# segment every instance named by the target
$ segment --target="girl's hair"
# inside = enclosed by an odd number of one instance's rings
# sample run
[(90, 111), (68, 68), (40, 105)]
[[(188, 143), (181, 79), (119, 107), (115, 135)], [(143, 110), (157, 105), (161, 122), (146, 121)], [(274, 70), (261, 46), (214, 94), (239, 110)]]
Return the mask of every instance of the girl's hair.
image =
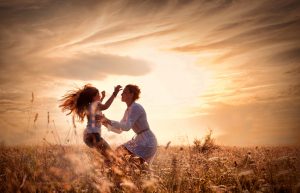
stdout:
[(63, 113), (65, 111), (70, 111), (67, 115), (71, 114), (72, 113), (76, 115), (80, 121), (83, 121), (86, 114), (86, 111), (88, 107), (89, 103), (91, 103), (92, 102), (94, 97), (99, 93), (98, 89), (94, 87), (89, 84), (85, 84), (83, 88), (75, 90), (72, 90), (65, 94), (61, 100), (59, 101), (63, 102), (58, 106), (62, 109)]
[(129, 92), (133, 94), (133, 101), (135, 101), (141, 97), (139, 96), (141, 92), (139, 87), (136, 85), (128, 84), (130, 85), (126, 85), (125, 90), (126, 88), (130, 91)]

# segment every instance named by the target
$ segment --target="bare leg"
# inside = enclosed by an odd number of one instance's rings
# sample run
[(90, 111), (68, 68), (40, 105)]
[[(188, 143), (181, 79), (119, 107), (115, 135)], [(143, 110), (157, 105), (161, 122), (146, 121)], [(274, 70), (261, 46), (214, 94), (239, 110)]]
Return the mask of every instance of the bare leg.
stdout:
[(109, 164), (109, 163), (113, 161), (113, 151), (110, 147), (108, 143), (101, 137), (99, 133), (85, 133), (84, 136), (84, 142), (91, 148), (96, 148), (97, 150), (104, 158), (105, 163)]
[(111, 165), (111, 164), (114, 160), (114, 153), (113, 151), (107, 142), (102, 138), (100, 138), (100, 139), (95, 145), (96, 149), (102, 154), (100, 155), (103, 155), (105, 159), (105, 163), (109, 164), (107, 165)]

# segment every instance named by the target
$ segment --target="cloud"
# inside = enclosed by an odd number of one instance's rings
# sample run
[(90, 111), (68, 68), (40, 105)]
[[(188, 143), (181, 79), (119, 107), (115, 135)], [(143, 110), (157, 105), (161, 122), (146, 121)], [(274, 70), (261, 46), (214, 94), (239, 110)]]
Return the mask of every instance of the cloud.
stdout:
[(123, 44), (133, 43), (138, 41), (140, 40), (144, 40), (150, 38), (159, 38), (161, 36), (166, 36), (170, 33), (177, 31), (176, 29), (168, 29), (166, 30), (156, 31), (151, 33), (147, 33), (142, 35), (138, 35), (133, 37), (131, 37), (117, 41), (114, 41), (106, 43), (102, 46), (113, 46)]
[(129, 57), (104, 54), (98, 53), (100, 54), (80, 54), (75, 56), (71, 58), (55, 58), (49, 60), (54, 62), (50, 62), (50, 65), (39, 65), (40, 68), (36, 70), (36, 73), (54, 76), (61, 78), (83, 80), (99, 80), (103, 79), (108, 75), (119, 75), (140, 76), (146, 74), (150, 72), (150, 64), (145, 61), (140, 59), (136, 59)]
[[(299, 22), (300, 24), (300, 19), (290, 21), (277, 24), (275, 24), (262, 27), (258, 27), (238, 34), (223, 40), (214, 42), (207, 44), (199, 44), (195, 43), (179, 47), (172, 48), (176, 51), (187, 52), (198, 52), (210, 50), (226, 49), (230, 48), (237, 47), (237, 49), (241, 47), (249, 47), (252, 43), (252, 48), (260, 46), (269, 46), (273, 44), (280, 43), (286, 41), (290, 41), (295, 40), (295, 38), (299, 36), (298, 32), (300, 31)], [(274, 40), (278, 40), (275, 43)], [(259, 45), (259, 40), (261, 42)], [(254, 46), (253, 44), (254, 41)]]
[[(15, 74), (14, 81), (22, 79), (28, 81), (27, 77), (33, 73), (37, 76), (48, 76), (83, 80), (96, 79), (102, 79), (109, 75), (120, 75), (137, 76), (144, 75), (150, 72), (150, 65), (147, 61), (117, 54), (112, 53), (106, 54), (99, 52), (90, 54), (86, 54), (85, 48), (75, 47), (76, 51), (69, 51), (76, 46), (76, 42), (87, 43), (92, 43), (100, 38), (105, 39), (113, 36), (113, 30), (117, 34), (123, 33), (127, 22), (122, 22), (122, 25), (112, 24), (113, 27), (108, 27), (106, 33), (105, 30), (92, 30), (94, 24), (96, 29), (99, 21), (96, 17), (108, 16), (107, 20), (100, 24), (107, 25), (115, 16), (105, 13), (121, 5), (112, 5), (97, 1), (72, 1), (72, 6), (68, 6), (70, 2), (44, 1), (40, 2), (34, 1), (25, 1), (11, 4), (2, 2), (0, 6), (2, 19), (0, 25), (3, 26), (0, 31), (2, 39), (0, 43), (1, 57), (0, 65), (1, 83), (7, 82), (11, 79), (7, 74)], [(89, 35), (91, 33), (95, 35)]]
[[(297, 115), (300, 113), (298, 108), (289, 108), (289, 106), (293, 104), (291, 101), (273, 101), (273, 105), (266, 103), (264, 104), (257, 102), (249, 104), (239, 105), (231, 105), (223, 103), (211, 103), (211, 108), (207, 110), (208, 114), (203, 116), (194, 117), (186, 121), (192, 125), (203, 126), (201, 127), (194, 127), (194, 132), (204, 129), (204, 126), (209, 127), (214, 130), (214, 133), (217, 134), (217, 143), (221, 144), (236, 145), (242, 144), (247, 145), (259, 145), (282, 144), (299, 144), (298, 137), (300, 136), (299, 127), (299, 118)], [(299, 107), (300, 103), (293, 105)]]
[(245, 13), (241, 14), (242, 19), (243, 18), (246, 18), (261, 17), (266, 15), (279, 16), (279, 15), (284, 17), (285, 16), (293, 14), (299, 13), (300, 4), (299, 1), (294, 0), (292, 1), (275, 1), (277, 2), (269, 1), (261, 2), (256, 8), (249, 11)]
[(14, 73), (13, 81), (23, 81), (25, 77), (34, 74), (38, 77), (55, 77), (63, 79), (91, 80), (99, 80), (103, 79), (108, 75), (117, 75), (140, 76), (149, 73), (151, 69), (150, 63), (140, 59), (135, 59), (127, 56), (119, 56), (99, 53), (97, 54), (80, 54), (75, 56), (71, 58), (44, 58), (32, 59), (31, 62), (25, 61), (19, 61), (19, 63), (13, 65), (8, 63), (2, 65), (2, 69), (0, 73), (2, 75), (2, 84), (8, 81), (13, 78), (9, 75)]
[(300, 60), (300, 47), (290, 47), (285, 50), (283, 50), (271, 56), (270, 55), (269, 61), (272, 63), (288, 63), (299, 64)]
[[(196, 1), (174, 0), (162, 1), (134, 1), (118, 0), (113, 2), (89, 0), (85, 1), (75, 0), (70, 1), (27, 0), (25, 1), (0, 1), (0, 104), (2, 108), (0, 116), (6, 116), (5, 120), (14, 120), (7, 112), (21, 113), (29, 109), (25, 101), (30, 101), (31, 90), (39, 90), (38, 95), (48, 89), (62, 88), (69, 81), (105, 80), (109, 76), (128, 76), (138, 81), (139, 76), (151, 75), (151, 77), (164, 76), (171, 76), (172, 71), (165, 72), (162, 66), (154, 65), (145, 59), (159, 53), (161, 57), (166, 53), (167, 62), (173, 63), (168, 57), (171, 52), (177, 62), (177, 56), (188, 58), (182, 62), (193, 63), (197, 57), (197, 67), (202, 70), (205, 77), (192, 77), (197, 89), (200, 81), (203, 86), (203, 94), (197, 97), (210, 107), (203, 112), (195, 107), (199, 111), (210, 116), (205, 119), (195, 119), (195, 125), (199, 125), (201, 121), (209, 123), (223, 129), (228, 143), (232, 140), (230, 133), (255, 137), (258, 130), (265, 128), (259, 135), (262, 143), (264, 136), (270, 142), (276, 138), (280, 142), (279, 135), (271, 132), (277, 132), (285, 136), (285, 139), (294, 139), (292, 134), (296, 132), (298, 118), (291, 113), (298, 113), (299, 78), (300, 4), (298, 0), (284, 1), (254, 1), (250, 3), (245, 1), (210, 1), (204, 0)], [(2, 126), (12, 130), (13, 126), (6, 121)], [(254, 130), (237, 130), (248, 125)], [(50, 105), (55, 106), (56, 102), (45, 100)], [(16, 133), (12, 133), (9, 138), (13, 140)], [(287, 133), (281, 131), (286, 124)], [(160, 69), (162, 74), (153, 74)], [(166, 91), (170, 85), (163, 85)], [(180, 77), (188, 77), (183, 72)], [(7, 131), (1, 130), (8, 137)], [(163, 64), (166, 59), (162, 57)]]
[(223, 1), (216, 2), (212, 1), (202, 1), (201, 4), (204, 8), (202, 12), (202, 15), (206, 17), (212, 16), (216, 14), (220, 14), (220, 12), (225, 12), (236, 3), (232, 0), (225, 0)]

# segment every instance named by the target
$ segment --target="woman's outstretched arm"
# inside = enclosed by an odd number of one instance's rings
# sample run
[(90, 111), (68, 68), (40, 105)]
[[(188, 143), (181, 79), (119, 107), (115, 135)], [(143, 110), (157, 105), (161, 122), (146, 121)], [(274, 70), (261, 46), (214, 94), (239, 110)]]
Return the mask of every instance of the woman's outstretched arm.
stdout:
[(143, 111), (139, 106), (133, 106), (128, 113), (128, 117), (126, 121), (121, 121), (121, 122), (110, 120), (109, 119), (107, 123), (113, 127), (114, 128), (118, 129), (118, 128), (124, 131), (129, 131), (140, 116), (142, 115)]
[(106, 126), (109, 132), (110, 131), (111, 131), (118, 134), (122, 133), (122, 129), (118, 128), (115, 128), (108, 124)]

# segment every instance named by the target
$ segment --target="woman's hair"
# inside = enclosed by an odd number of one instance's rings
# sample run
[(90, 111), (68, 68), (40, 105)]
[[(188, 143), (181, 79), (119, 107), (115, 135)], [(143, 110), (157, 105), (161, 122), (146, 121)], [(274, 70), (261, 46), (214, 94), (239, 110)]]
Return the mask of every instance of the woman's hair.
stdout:
[(133, 94), (133, 101), (135, 101), (141, 97), (139, 96), (141, 92), (139, 87), (136, 85), (128, 84), (130, 85), (126, 85), (125, 90), (126, 88), (130, 91), (129, 92)]
[(88, 107), (89, 103), (91, 103), (92, 102), (94, 97), (99, 93), (98, 89), (94, 87), (89, 84), (85, 84), (83, 88), (80, 88), (76, 90), (72, 90), (63, 96), (63, 98), (59, 101), (63, 102), (58, 106), (62, 109), (63, 113), (65, 111), (70, 111), (67, 115), (71, 114), (72, 113), (76, 115), (80, 119), (78, 120), (83, 121), (86, 114), (86, 111)]

